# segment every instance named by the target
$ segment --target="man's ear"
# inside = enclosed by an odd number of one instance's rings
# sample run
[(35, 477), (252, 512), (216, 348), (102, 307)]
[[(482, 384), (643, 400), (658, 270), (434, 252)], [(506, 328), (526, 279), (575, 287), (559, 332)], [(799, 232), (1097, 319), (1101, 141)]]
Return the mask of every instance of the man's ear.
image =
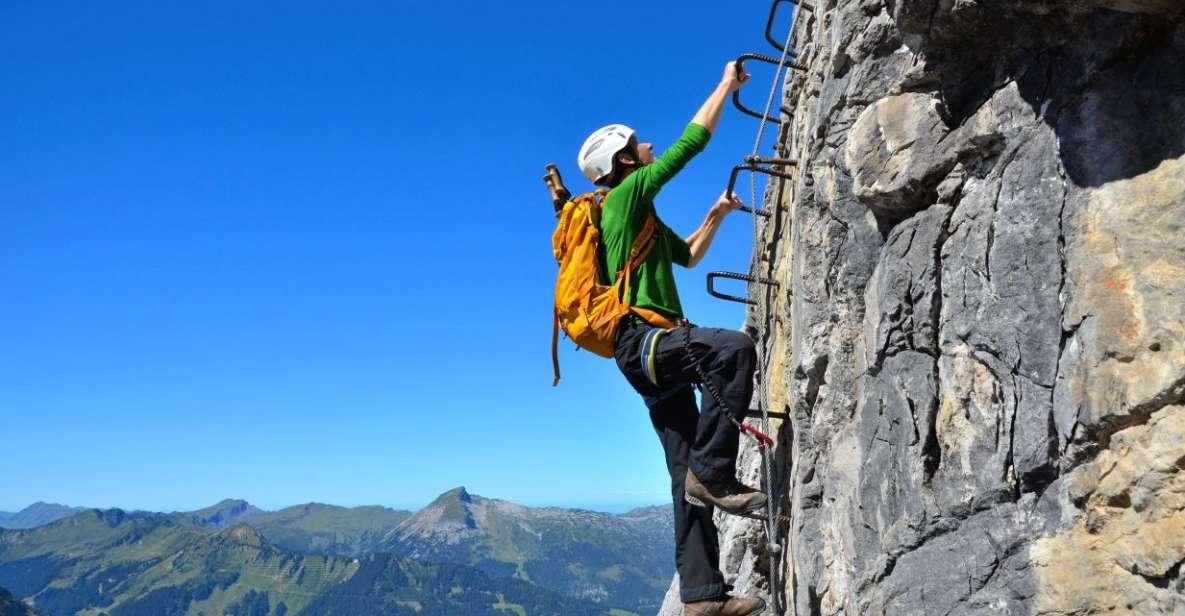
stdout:
[(616, 153), (615, 158), (618, 163), (624, 166), (636, 165), (638, 162), (630, 152), (626, 151)]

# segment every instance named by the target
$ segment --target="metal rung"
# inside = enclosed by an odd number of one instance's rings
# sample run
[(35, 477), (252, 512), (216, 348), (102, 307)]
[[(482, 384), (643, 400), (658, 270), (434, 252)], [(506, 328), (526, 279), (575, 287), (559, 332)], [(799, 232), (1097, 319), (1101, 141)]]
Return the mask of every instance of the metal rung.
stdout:
[(797, 2), (794, 0), (774, 0), (771, 6), (770, 12), (765, 31), (766, 40), (776, 49), (780, 52), (786, 53), (795, 58), (798, 53), (794, 50), (787, 51), (785, 47), (777, 40), (773, 37), (772, 32), (773, 27), (777, 14), (779, 6), (784, 3), (794, 4), (796, 7), (796, 13), (791, 26), (793, 29), (793, 24), (797, 19), (797, 10), (805, 10), (813, 12), (813, 8), (810, 4)]
[(719, 271), (707, 273), (707, 291), (710, 295), (719, 299), (752, 305), (756, 305), (756, 301), (743, 297), (721, 293), (715, 290), (715, 278), (721, 278), (744, 281), (750, 283), (767, 284), (778, 288), (779, 284), (776, 281), (760, 278), (750, 275), (733, 272)]
[[(781, 122), (780, 118), (773, 118), (765, 116), (763, 113), (749, 108), (742, 103), (740, 99), (740, 90), (732, 92), (732, 101), (734, 105), (738, 110), (747, 115), (760, 119), (764, 119), (770, 122), (777, 123)], [(747, 60), (753, 60), (772, 64), (776, 66), (781, 64), (780, 58), (776, 58), (764, 54), (756, 53), (744, 53), (737, 57), (736, 63), (739, 69), (743, 68), (743, 63)], [(792, 62), (787, 62), (786, 66), (792, 69), (803, 71), (807, 70), (805, 66)], [(792, 111), (788, 108), (782, 105), (781, 109), (782, 113), (789, 115)]]
[[(785, 179), (794, 179), (789, 173), (773, 168), (780, 166), (797, 166), (797, 160), (788, 158), (758, 157), (749, 155), (744, 158), (745, 162), (733, 168), (728, 185), (726, 195), (734, 192), (736, 182), (741, 171), (748, 171), (765, 174)], [(770, 214), (769, 210), (757, 210), (748, 206), (741, 206), (740, 210), (756, 215), (769, 218)]]
[[(790, 419), (789, 414), (784, 412), (769, 412), (765, 414), (770, 418), (786, 421)], [(751, 410), (746, 412), (745, 417), (757, 419), (763, 419), (764, 417), (760, 411)]]
[(796, 159), (775, 157), (764, 157), (747, 155), (744, 160), (746, 164), (759, 165), (795, 166), (799, 163)]

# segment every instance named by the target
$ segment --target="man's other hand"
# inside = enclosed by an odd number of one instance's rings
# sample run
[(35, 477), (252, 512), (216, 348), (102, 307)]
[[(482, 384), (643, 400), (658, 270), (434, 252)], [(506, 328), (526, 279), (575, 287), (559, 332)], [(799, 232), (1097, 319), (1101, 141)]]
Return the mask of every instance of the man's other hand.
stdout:
[(740, 198), (736, 196), (735, 192), (724, 191), (713, 205), (711, 209), (714, 214), (723, 217), (732, 212), (738, 209), (744, 205)]
[(742, 85), (749, 81), (750, 75), (744, 71), (743, 65), (738, 68), (737, 62), (733, 61), (726, 64), (724, 70), (722, 82), (728, 86), (729, 91), (734, 92), (740, 89)]

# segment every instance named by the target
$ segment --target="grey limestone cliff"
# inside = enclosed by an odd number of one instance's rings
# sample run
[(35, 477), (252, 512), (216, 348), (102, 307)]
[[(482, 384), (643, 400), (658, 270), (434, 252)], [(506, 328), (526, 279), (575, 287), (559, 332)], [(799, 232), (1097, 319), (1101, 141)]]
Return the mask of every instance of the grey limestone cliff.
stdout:
[[(800, 14), (794, 35), (801, 69), (786, 79), (779, 154), (798, 160), (793, 180), (772, 182), (765, 197), (773, 216), (759, 220), (751, 271), (779, 285), (750, 285), (754, 305), (746, 324), (762, 356), (757, 393), (766, 408), (790, 413), (777, 427), (776, 478), (791, 522), (782, 527), (784, 554), (774, 591), (786, 614), (1185, 614), (1185, 261), (1185, 3), (1175, 0), (827, 0)], [(722, 518), (725, 570), (739, 590), (771, 591), (765, 534), (755, 522)], [(747, 450), (743, 460), (747, 480), (757, 478), (757, 457)], [(671, 593), (662, 614), (679, 613)]]

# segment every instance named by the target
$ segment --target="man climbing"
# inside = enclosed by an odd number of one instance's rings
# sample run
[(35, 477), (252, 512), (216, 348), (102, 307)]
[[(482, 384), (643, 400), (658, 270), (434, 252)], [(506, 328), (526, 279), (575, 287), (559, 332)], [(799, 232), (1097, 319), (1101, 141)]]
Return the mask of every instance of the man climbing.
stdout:
[[(685, 616), (742, 616), (762, 610), (765, 602), (756, 597), (730, 597), (719, 566), (718, 535), (712, 516), (714, 506), (738, 516), (755, 512), (766, 506), (765, 495), (736, 481), (739, 431), (734, 421), (741, 422), (750, 402), (756, 354), (750, 338), (738, 331), (684, 325), (672, 331), (654, 327), (632, 314), (618, 325), (614, 346), (615, 359), (629, 383), (643, 397), (664, 451), (672, 483), (676, 537), (676, 561)], [(655, 158), (652, 143), (640, 143), (632, 129), (615, 123), (591, 134), (579, 151), (580, 168), (593, 183), (610, 188), (602, 206), (601, 229), (606, 271), (612, 280), (628, 260), (630, 248), (651, 213), (657, 192), (704, 148), (717, 125), (727, 97), (749, 79), (747, 74), (729, 62), (719, 83), (674, 145)], [(699, 228), (684, 240), (659, 221), (655, 247), (635, 270), (629, 305), (654, 311), (677, 323), (684, 317), (673, 275), (673, 264), (694, 268), (704, 256), (725, 217), (742, 204), (733, 194), (724, 194), (715, 201)], [(705, 387), (702, 411), (697, 408), (692, 383)]]

